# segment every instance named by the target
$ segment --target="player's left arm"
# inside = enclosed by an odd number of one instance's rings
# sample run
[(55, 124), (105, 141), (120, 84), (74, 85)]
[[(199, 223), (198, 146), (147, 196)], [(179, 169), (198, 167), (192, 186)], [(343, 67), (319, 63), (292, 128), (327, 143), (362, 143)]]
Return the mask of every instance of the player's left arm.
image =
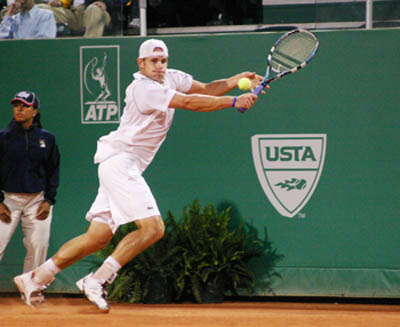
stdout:
[(189, 110), (199, 112), (209, 112), (234, 107), (239, 108), (243, 108), (247, 110), (253, 106), (257, 99), (257, 95), (249, 92), (236, 97), (232, 96), (217, 96), (197, 94), (187, 94), (176, 92), (169, 104), (169, 108), (177, 108)]
[(208, 83), (204, 83), (193, 79), (192, 87), (185, 94), (200, 94), (216, 96), (224, 95), (225, 94), (237, 87), (237, 84), (240, 79), (246, 77), (250, 79), (252, 83), (251, 90), (257, 87), (262, 81), (263, 77), (259, 75), (254, 72), (244, 72), (225, 79), (221, 79), (213, 81)]

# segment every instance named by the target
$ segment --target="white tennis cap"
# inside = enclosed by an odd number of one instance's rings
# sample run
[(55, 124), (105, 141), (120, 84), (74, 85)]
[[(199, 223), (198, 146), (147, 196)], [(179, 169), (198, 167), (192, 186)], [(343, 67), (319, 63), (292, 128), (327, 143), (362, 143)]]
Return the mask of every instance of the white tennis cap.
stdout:
[[(155, 39), (149, 39), (142, 43), (139, 49), (139, 58), (144, 58), (152, 56), (167, 56), (168, 58), (168, 49), (166, 45), (163, 41)], [(153, 51), (157, 48), (159, 48), (163, 50), (161, 51)]]

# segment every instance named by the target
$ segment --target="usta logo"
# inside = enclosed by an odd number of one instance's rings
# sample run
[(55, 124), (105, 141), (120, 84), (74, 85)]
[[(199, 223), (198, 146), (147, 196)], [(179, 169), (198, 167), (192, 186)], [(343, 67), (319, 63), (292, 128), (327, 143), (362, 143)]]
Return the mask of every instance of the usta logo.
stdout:
[(265, 135), (254, 135), (251, 140), (252, 142), (252, 148), (253, 160), (258, 178), (264, 192), (271, 203), (280, 214), (287, 217), (293, 217), (306, 205), (316, 188), (324, 165), (326, 146), (326, 134), (267, 134)]
[(273, 147), (267, 147), (266, 152), (267, 160), (272, 161), (292, 161), (290, 160), (299, 161), (307, 161), (305, 160), (317, 161), (311, 147), (309, 146), (285, 146), (280, 148), (277, 146)]

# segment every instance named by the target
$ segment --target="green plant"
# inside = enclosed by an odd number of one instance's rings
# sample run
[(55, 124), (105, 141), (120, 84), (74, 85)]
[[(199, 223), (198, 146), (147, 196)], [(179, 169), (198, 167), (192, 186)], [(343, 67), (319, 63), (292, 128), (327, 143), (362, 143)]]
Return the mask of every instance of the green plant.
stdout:
[[(191, 204), (183, 209), (182, 217), (178, 219), (169, 211), (165, 220), (166, 232), (162, 239), (139, 255), (121, 269), (117, 278), (109, 287), (109, 297), (114, 300), (124, 302), (165, 303), (186, 300), (192, 300), (199, 303), (223, 301), (225, 293), (229, 291), (236, 296), (238, 289), (246, 290), (249, 295), (253, 294), (255, 282), (255, 276), (250, 267), (249, 263), (252, 258), (261, 257), (267, 264), (267, 271), (263, 271), (264, 278), (269, 279), (277, 275), (274, 271), (274, 266), (281, 258), (272, 247), (265, 232), (264, 240), (260, 240), (257, 236), (257, 231), (241, 219), (235, 225), (232, 220), (231, 207), (218, 210), (211, 204), (201, 207), (198, 200), (194, 200)], [(97, 258), (103, 260), (109, 256), (123, 237), (136, 229), (136, 225), (133, 223), (122, 226), (116, 233), (108, 246), (96, 254)]]
[[(218, 302), (223, 300), (225, 292), (229, 290), (232, 294), (237, 295), (237, 289), (242, 288), (247, 289), (248, 293), (252, 295), (255, 282), (254, 275), (247, 264), (254, 257), (260, 256), (265, 250), (265, 242), (255, 238), (254, 234), (248, 233), (249, 227), (241, 220), (237, 227), (233, 228), (231, 222), (231, 207), (218, 211), (211, 203), (202, 208), (197, 199), (189, 206), (184, 208), (182, 218), (177, 226), (178, 230), (180, 251), (182, 258), (177, 268), (181, 272), (177, 281), (178, 297), (182, 296), (189, 289), (195, 301), (200, 303), (207, 302)], [(167, 216), (174, 219), (170, 211)]]
[[(124, 302), (137, 303), (141, 302), (148, 303), (166, 303), (174, 301), (175, 293), (172, 281), (174, 278), (174, 267), (179, 259), (176, 252), (180, 249), (176, 246), (176, 240), (177, 234), (172, 231), (174, 222), (167, 220), (165, 222), (166, 228), (165, 235), (161, 240), (144, 251), (123, 267), (120, 271), (115, 281), (109, 287), (108, 291), (110, 299), (117, 301)], [(129, 233), (137, 229), (134, 223), (122, 225), (116, 233), (109, 244), (102, 250), (96, 253), (97, 258), (103, 260), (109, 256), (114, 250), (122, 238)]]

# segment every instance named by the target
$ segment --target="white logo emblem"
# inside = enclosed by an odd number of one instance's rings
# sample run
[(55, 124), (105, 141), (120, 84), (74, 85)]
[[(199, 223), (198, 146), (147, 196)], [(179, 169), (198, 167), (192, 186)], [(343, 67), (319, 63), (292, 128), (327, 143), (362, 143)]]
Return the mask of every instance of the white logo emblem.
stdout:
[(259, 181), (266, 195), (271, 203), (280, 214), (287, 217), (294, 217), (307, 203), (315, 190), (322, 172), (325, 158), (327, 136), (324, 134), (269, 134), (265, 135), (255, 135), (251, 138), (253, 159)]
[(120, 102), (119, 63), (119, 46), (84, 46), (80, 48), (81, 74), (81, 116), (83, 124), (100, 123), (119, 123), (120, 119)]
[(25, 91), (21, 91), (23, 92), (19, 92), (17, 95), (24, 98), (29, 97), (31, 94)]

